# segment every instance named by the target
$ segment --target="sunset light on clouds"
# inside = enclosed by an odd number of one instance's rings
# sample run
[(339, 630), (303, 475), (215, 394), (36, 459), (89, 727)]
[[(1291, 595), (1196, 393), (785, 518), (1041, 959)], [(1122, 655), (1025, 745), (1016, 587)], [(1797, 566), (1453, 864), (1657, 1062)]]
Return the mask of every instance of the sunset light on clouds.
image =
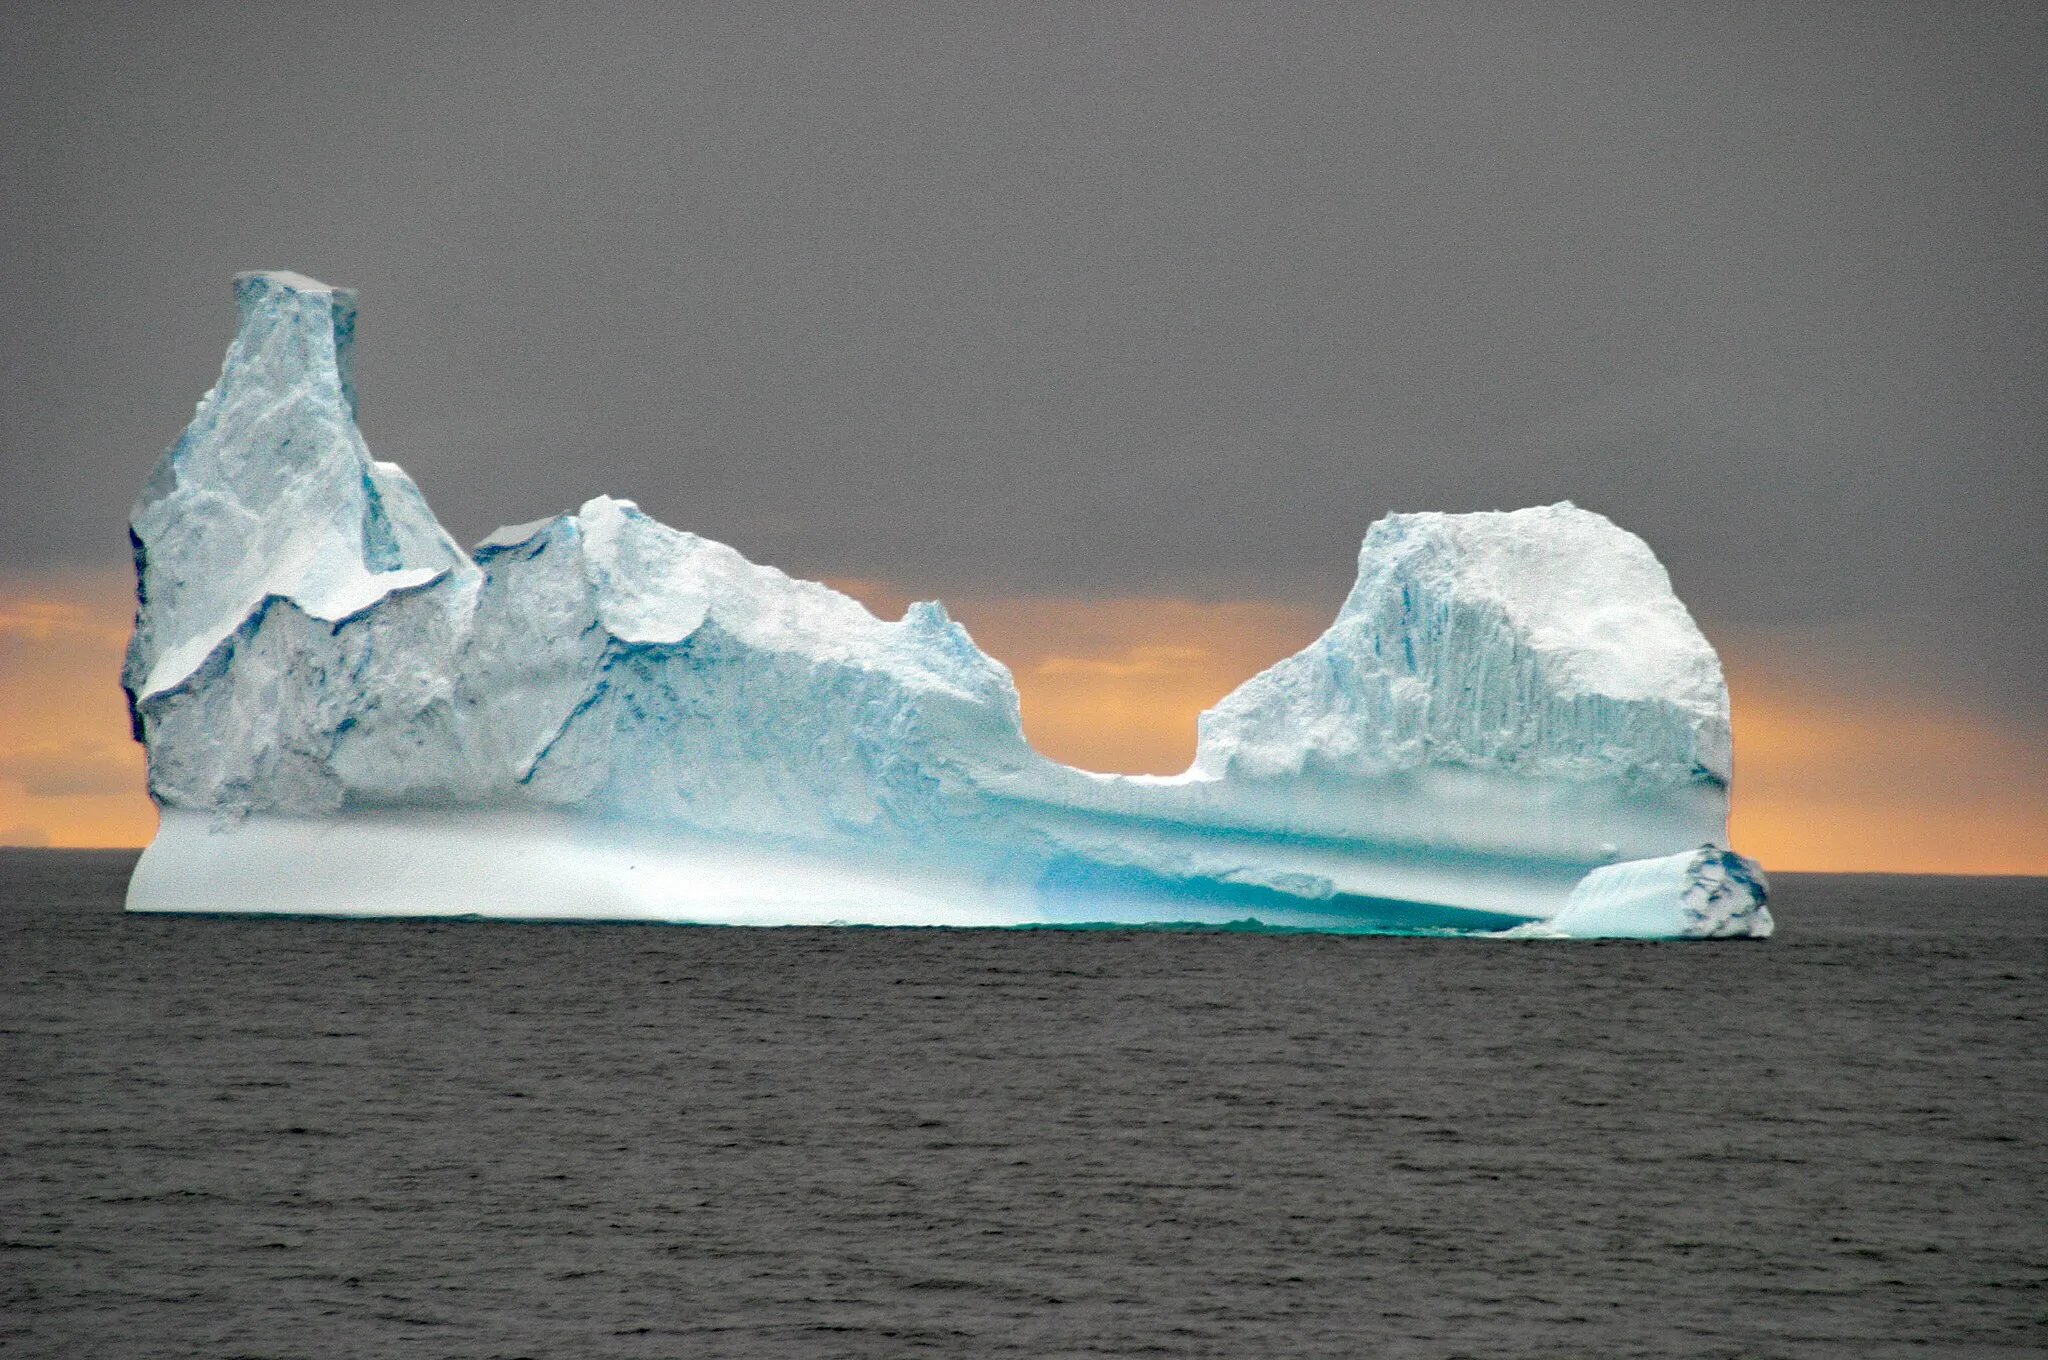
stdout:
[[(1929, 694), (1865, 692), (1843, 665), (1783, 637), (1750, 631), (1719, 638), (1733, 698), (1737, 760), (1731, 839), (1775, 870), (2048, 874), (2048, 736)], [(1275, 601), (1200, 601), (1168, 597), (1087, 598), (965, 596), (946, 601), (981, 646), (1010, 666), (1019, 686), (1027, 735), (1043, 754), (1087, 769), (1169, 774), (1185, 768), (1194, 753), (1197, 715), (1245, 679), (1312, 640), (1329, 621), (1324, 610)], [(131, 740), (118, 674), (132, 616), (132, 590), (124, 572), (25, 574), (0, 581), (0, 844), (140, 847), (155, 833), (156, 813), (144, 791), (143, 751)], [(897, 617), (912, 597), (881, 582), (837, 578), (831, 582), (885, 617)]]
[(118, 671), (133, 615), (133, 587), (122, 572), (91, 572), (0, 578), (0, 844), (67, 846), (142, 846), (155, 833), (156, 813), (144, 790), (144, 752), (132, 739)]

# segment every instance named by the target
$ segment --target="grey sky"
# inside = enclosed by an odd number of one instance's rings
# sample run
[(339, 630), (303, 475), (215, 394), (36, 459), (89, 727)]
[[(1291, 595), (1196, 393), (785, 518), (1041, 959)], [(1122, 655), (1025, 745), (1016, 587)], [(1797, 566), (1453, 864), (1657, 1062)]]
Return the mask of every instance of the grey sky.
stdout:
[(2044, 292), (2048, 292), (2048, 9), (2031, 6), (769, 6), (611, 5), (594, 18), (478, 7), (11, 6), (0, 18), (5, 63), (0, 568), (122, 562), (127, 501), (213, 376), (232, 326), (231, 273), (289, 266), (361, 290), (358, 380), (372, 449), (407, 466), (459, 537), (611, 492), (792, 571), (885, 577), (924, 591), (1261, 594), (1335, 602), (1364, 526), (1389, 508), (1485, 509), (1572, 497), (1645, 535), (1710, 626), (1812, 626), (1853, 640), (1871, 664), (2048, 716)]

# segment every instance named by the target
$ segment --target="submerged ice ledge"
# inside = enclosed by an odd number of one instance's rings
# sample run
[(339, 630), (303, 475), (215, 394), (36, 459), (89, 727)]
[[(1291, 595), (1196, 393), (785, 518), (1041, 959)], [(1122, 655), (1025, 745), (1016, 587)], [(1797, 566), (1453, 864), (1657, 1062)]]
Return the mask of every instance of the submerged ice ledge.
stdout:
[[(1025, 741), (1013, 678), (933, 602), (888, 623), (824, 585), (794, 579), (603, 496), (570, 513), (496, 532), (466, 553), (449, 538), (401, 468), (372, 460), (355, 423), (352, 295), (293, 274), (238, 277), (242, 322), (218, 382), (149, 481), (131, 516), (140, 604), (124, 677), (164, 824), (130, 884), (131, 909), (658, 919), (737, 923), (1006, 924), (1257, 920), (1270, 926), (1698, 936), (1769, 933), (1761, 871), (1725, 849), (1730, 752), (1727, 697), (1718, 660), (1642, 540), (1569, 503), (1505, 513), (1391, 515), (1367, 532), (1352, 592), (1324, 637), (1241, 686), (1202, 717), (1195, 763), (1173, 778), (1094, 775), (1043, 758)], [(1744, 901), (1707, 918), (1686, 914), (1709, 862)], [(1598, 911), (1579, 910), (1589, 890), (1626, 879)], [(1691, 868), (1616, 874), (1676, 856)]]

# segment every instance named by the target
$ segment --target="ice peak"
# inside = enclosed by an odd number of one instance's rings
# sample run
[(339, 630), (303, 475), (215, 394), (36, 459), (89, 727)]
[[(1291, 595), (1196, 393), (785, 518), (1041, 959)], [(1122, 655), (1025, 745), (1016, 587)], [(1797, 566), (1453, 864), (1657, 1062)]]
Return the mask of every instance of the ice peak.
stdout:
[(244, 272), (235, 276), (234, 291), (241, 314), (241, 327), (229, 357), (228, 371), (234, 370), (235, 348), (264, 363), (252, 371), (273, 380), (331, 388), (352, 422), (359, 414), (353, 370), (353, 350), (357, 308), (357, 293), (287, 270)]
[(373, 460), (357, 427), (351, 353), (356, 312), (355, 294), (285, 270), (236, 275), (233, 287), (242, 318), (216, 386), (203, 397), (188, 428), (160, 460), (131, 515), (140, 609), (123, 683), (138, 700), (182, 682), (271, 595), (290, 600), (318, 619), (340, 620), (386, 596), (449, 571), (474, 571), (468, 559), (446, 536), (402, 468)]
[(1547, 683), (1562, 693), (1629, 701), (1662, 699), (1697, 714), (1727, 716), (1726, 694), (1717, 656), (1673, 591), (1668, 573), (1644, 541), (1598, 513), (1564, 501), (1541, 507), (1460, 514), (1425, 512), (1390, 515), (1370, 527), (1360, 551), (1358, 580), (1338, 619), (1373, 612), (1393, 586), (1425, 576), (1442, 583), (1459, 604), (1499, 614), (1545, 666)]
[(343, 293), (353, 297), (353, 290), (333, 286), (303, 274), (289, 270), (255, 270), (238, 273), (233, 279), (238, 295), (253, 290), (279, 289), (301, 293)]

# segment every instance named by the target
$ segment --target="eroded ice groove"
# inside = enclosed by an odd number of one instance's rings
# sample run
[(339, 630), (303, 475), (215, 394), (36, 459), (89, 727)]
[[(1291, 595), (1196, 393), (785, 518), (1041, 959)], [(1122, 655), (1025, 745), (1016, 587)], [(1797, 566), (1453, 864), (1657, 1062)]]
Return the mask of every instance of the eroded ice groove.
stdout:
[[(1251, 680), (1204, 715), (1195, 765), (1175, 778), (1093, 775), (1042, 758), (1025, 741), (1013, 678), (933, 602), (889, 623), (821, 584), (796, 580), (609, 497), (489, 536), (469, 555), (450, 541), (403, 470), (372, 459), (354, 422), (352, 295), (294, 274), (239, 277), (242, 322), (218, 384), (151, 479), (133, 515), (140, 605), (125, 677), (164, 825), (130, 887), (134, 909), (583, 916), (773, 923), (1010, 924), (1190, 921), (1322, 929), (1487, 931), (1554, 919), (1631, 865), (1725, 845), (1730, 760), (1727, 697), (1718, 662), (1646, 545), (1599, 515), (1565, 504), (1504, 513), (1390, 515), (1366, 534), (1353, 593), (1323, 638)], [(1760, 933), (1762, 876), (1717, 848), (1755, 890), (1755, 912), (1697, 912), (1702, 870), (1641, 872), (1592, 917), (1621, 935)]]

